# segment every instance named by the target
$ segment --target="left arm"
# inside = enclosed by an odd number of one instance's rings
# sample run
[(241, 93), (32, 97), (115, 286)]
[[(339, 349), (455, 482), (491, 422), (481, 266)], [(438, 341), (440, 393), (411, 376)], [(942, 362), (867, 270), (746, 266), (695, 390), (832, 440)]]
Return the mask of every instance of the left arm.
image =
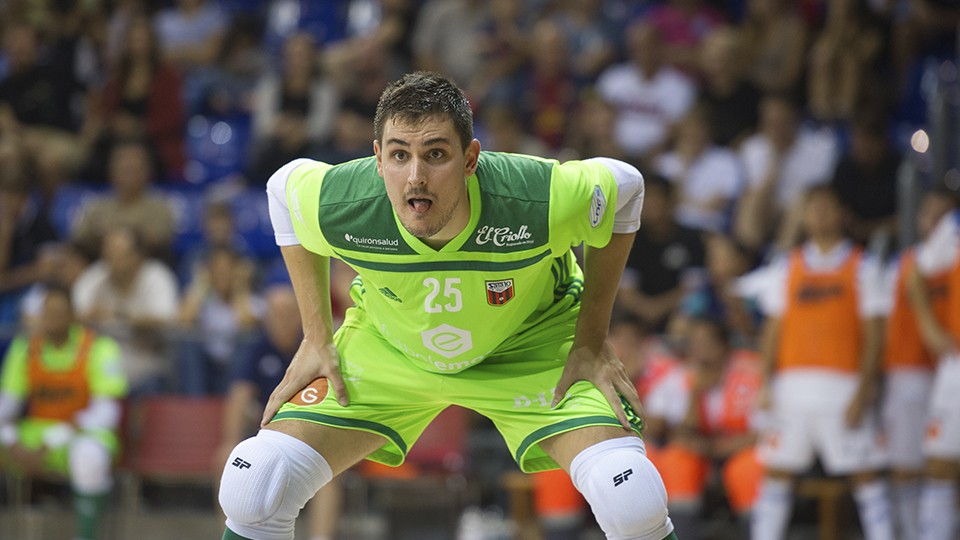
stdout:
[(605, 395), (625, 430), (631, 429), (621, 398), (623, 396), (637, 415), (642, 415), (642, 408), (635, 387), (627, 376), (620, 360), (616, 357), (607, 341), (607, 337), (613, 305), (617, 295), (620, 279), (640, 223), (640, 215), (643, 199), (643, 178), (636, 169), (622, 162), (605, 158), (595, 158), (610, 170), (617, 182), (616, 210), (611, 238), (605, 246), (597, 248), (587, 246), (585, 250), (584, 289), (573, 342), (563, 373), (554, 393), (553, 407), (561, 401), (572, 384), (580, 379), (591, 382)]

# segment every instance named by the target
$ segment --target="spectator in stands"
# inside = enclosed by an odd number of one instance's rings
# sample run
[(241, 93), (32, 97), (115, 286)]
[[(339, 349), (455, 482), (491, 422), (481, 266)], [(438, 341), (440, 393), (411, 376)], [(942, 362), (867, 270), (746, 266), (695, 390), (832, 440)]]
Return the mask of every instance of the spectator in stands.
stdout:
[(723, 23), (723, 16), (702, 0), (668, 0), (652, 8), (646, 18), (657, 29), (663, 40), (665, 62), (689, 73), (695, 72), (698, 66), (701, 43), (709, 32)]
[(4, 55), (6, 59), (6, 75), (0, 79), (0, 140), (21, 148), (29, 163), (37, 168), (39, 186), (47, 200), (84, 162), (83, 147), (75, 132), (80, 120), (74, 109), (75, 102), (82, 102), (83, 88), (74, 75), (73, 64), (74, 48), (54, 46), (44, 56), (39, 30), (21, 18), (22, 14), (13, 14), (4, 20)]
[(253, 290), (254, 264), (227, 246), (213, 246), (207, 254), (206, 263), (194, 274), (179, 309), (180, 335), (177, 358), (178, 374), (180, 392), (186, 395), (224, 394), (227, 388), (227, 376), (230, 362), (250, 340), (263, 315), (263, 301)]
[(672, 185), (661, 177), (647, 174), (645, 184), (644, 225), (637, 234), (628, 260), (618, 295), (618, 300), (622, 308), (640, 319), (648, 331), (663, 332), (668, 319), (677, 308), (686, 292), (693, 288), (701, 277), (704, 260), (704, 247), (698, 232), (678, 224), (675, 218), (676, 196)]
[[(347, 101), (336, 114), (333, 135), (331, 139), (317, 149), (313, 155), (322, 162), (334, 164), (341, 163), (366, 156), (369, 152), (371, 143), (370, 134), (372, 119), (354, 103)], [(261, 172), (264, 184), (272, 173), (265, 169)]]
[(760, 103), (760, 130), (742, 144), (740, 154), (746, 171), (747, 187), (736, 211), (734, 233), (738, 240), (753, 250), (763, 249), (771, 237), (776, 238), (778, 250), (789, 250), (797, 241), (803, 204), (802, 194), (812, 186), (829, 182), (839, 152), (833, 132), (823, 129), (815, 131), (801, 127), (799, 109), (794, 100), (785, 94), (770, 94)]
[(143, 249), (153, 257), (169, 257), (175, 230), (175, 221), (171, 206), (161, 197), (150, 193), (151, 177), (150, 155), (147, 145), (139, 139), (126, 139), (117, 142), (110, 151), (109, 166), (109, 178), (112, 188), (112, 192), (89, 203), (81, 209), (78, 221), (71, 232), (72, 238), (89, 254), (95, 256), (100, 253), (100, 242), (108, 231), (126, 227), (134, 229), (144, 242)]
[(233, 209), (230, 203), (226, 201), (210, 201), (205, 206), (203, 211), (201, 237), (190, 245), (188, 249), (181, 255), (177, 271), (179, 281), (183, 284), (193, 281), (196, 273), (204, 271), (207, 254), (216, 247), (227, 247), (243, 257), (251, 257), (251, 249), (245, 238), (237, 230)]
[[(73, 492), (77, 540), (93, 540), (99, 537), (99, 524), (112, 484), (112, 466), (119, 444), (117, 433), (120, 419), (120, 402), (127, 390), (121, 366), (120, 349), (115, 341), (75, 322), (69, 289), (52, 287), (47, 290), (43, 303), (41, 323), (35, 332), (16, 339), (7, 352), (0, 381), (0, 468), (18, 474), (54, 474), (68, 477)], [(21, 416), (24, 405), (28, 406), (26, 416)]]
[(185, 76), (184, 96), (189, 114), (197, 112), (201, 104), (204, 79), (209, 69), (214, 66), (226, 35), (229, 18), (215, 3), (208, 0), (177, 0), (175, 5), (164, 9), (155, 15), (154, 22), (163, 57), (177, 66)]
[(489, 26), (491, 18), (490, 2), (483, 0), (426, 0), (422, 6), (413, 33), (414, 64), (417, 70), (436, 71), (451, 77), (463, 88), (470, 88), (473, 78), (482, 71), (482, 58), (475, 52), (481, 49), (484, 36), (484, 29)]
[(827, 10), (825, 26), (814, 42), (811, 50), (807, 81), (808, 107), (813, 117), (820, 121), (850, 120), (858, 103), (864, 96), (871, 86), (883, 85), (886, 78), (880, 75), (880, 63), (888, 57), (885, 45), (888, 41), (888, 33), (877, 18), (873, 16), (867, 0), (835, 0), (826, 4)]
[[(916, 265), (907, 277), (911, 300), (924, 341), (937, 363), (932, 389), (928, 397), (928, 420), (923, 448), (925, 463), (925, 481), (921, 492), (919, 513), (920, 521), (918, 536), (924, 540), (950, 540), (956, 538), (958, 491), (957, 483), (960, 478), (960, 411), (957, 396), (960, 391), (960, 296), (960, 212), (955, 207), (941, 218), (918, 251)], [(935, 296), (941, 293), (926, 284), (924, 280), (945, 272), (947, 283), (945, 318), (938, 320), (934, 310)]]
[(684, 363), (662, 378), (651, 390), (645, 402), (646, 413), (651, 422), (666, 425), (666, 444), (662, 447), (651, 446), (648, 454), (664, 477), (672, 516), (676, 515), (675, 525), (686, 540), (700, 538), (705, 491), (712, 475), (718, 476), (731, 509), (739, 517), (745, 520), (754, 503), (763, 472), (754, 450), (757, 437), (752, 419), (762, 379), (757, 354), (751, 351), (733, 348), (728, 327), (720, 319), (698, 318), (691, 321), (685, 339)]
[(746, 18), (741, 26), (744, 42), (743, 54), (749, 78), (764, 93), (784, 92), (790, 94), (799, 93), (804, 72), (808, 40), (807, 29), (793, 2), (786, 0), (748, 0)]
[[(229, 385), (225, 411), (223, 437), (219, 452), (212, 462), (218, 467), (222, 466), (230, 452), (237, 443), (256, 434), (263, 409), (270, 394), (279, 383), (298, 348), (302, 338), (299, 310), (291, 286), (287, 285), (273, 285), (264, 294), (266, 310), (263, 322), (264, 335), (254, 344), (239, 351), (230, 366)], [(338, 480), (321, 489), (307, 505), (310, 527), (311, 540), (334, 540), (342, 503), (341, 489)]]
[(780, 260), (768, 275), (768, 288), (759, 300), (767, 317), (761, 341), (764, 385), (758, 407), (770, 415), (762, 431), (759, 449), (767, 472), (753, 516), (751, 539), (762, 540), (784, 538), (791, 517), (793, 480), (809, 468), (818, 455), (827, 475), (849, 479), (866, 540), (894, 538), (892, 511), (888, 486), (879, 474), (886, 462), (874, 407), (878, 398), (883, 328), (881, 321), (885, 298), (879, 264), (844, 237), (842, 222), (843, 209), (837, 193), (829, 186), (815, 186), (805, 198), (802, 223), (808, 241)]
[(484, 148), (493, 151), (516, 153), (545, 157), (549, 156), (549, 149), (534, 136), (524, 130), (520, 117), (517, 111), (508, 104), (493, 104), (484, 108), (480, 116), (480, 125), (485, 134), (483, 141)]
[(57, 234), (36, 203), (31, 197), (30, 183), (26, 175), (11, 163), (9, 167), (0, 168), (0, 325), (15, 324), (18, 320), (18, 311), (20, 299), (37, 279), (41, 247), (57, 240)]
[(78, 126), (70, 103), (78, 89), (78, 83), (71, 72), (63, 73), (55, 70), (59, 65), (43, 64), (41, 55), (43, 44), (38, 30), (27, 21), (12, 16), (5, 22), (3, 48), (7, 62), (6, 75), (0, 82), (0, 130), (27, 128), (51, 128), (64, 132), (74, 132)]
[(661, 34), (654, 26), (639, 19), (627, 28), (625, 37), (628, 62), (612, 66), (604, 70), (597, 82), (597, 89), (602, 98), (614, 106), (616, 113), (616, 133), (619, 144), (625, 153), (634, 158), (648, 159), (660, 152), (668, 137), (674, 123), (680, 120), (693, 104), (696, 96), (696, 88), (686, 76), (666, 63)]
[[(916, 268), (926, 275), (929, 268), (918, 267), (918, 252), (928, 251), (933, 245), (929, 240), (936, 226), (944, 216), (956, 208), (956, 194), (941, 188), (924, 194), (917, 216), (917, 227), (921, 240), (918, 245), (904, 250), (892, 271), (888, 290), (892, 297), (887, 321), (884, 360), (885, 379), (883, 401), (883, 420), (889, 455), (897, 522), (901, 537), (905, 540), (926, 540), (927, 536), (920, 536), (919, 507), (924, 466), (924, 442), (929, 420), (929, 403), (937, 360), (927, 347), (917, 322), (917, 316), (910, 300), (909, 278)], [(925, 276), (924, 283), (931, 310), (939, 326), (948, 326), (950, 274), (947, 268), (938, 270)]]
[(896, 233), (897, 215), (897, 178), (901, 157), (900, 153), (891, 143), (886, 119), (882, 114), (866, 111), (857, 114), (852, 123), (851, 137), (849, 149), (840, 158), (833, 172), (832, 183), (849, 212), (848, 226), (853, 239), (865, 245), (875, 234), (890, 238)]
[[(339, 97), (335, 85), (321, 70), (319, 59), (320, 52), (311, 34), (304, 32), (292, 34), (285, 42), (280, 73), (266, 71), (257, 85), (254, 96), (253, 121), (253, 133), (258, 145), (265, 145), (285, 137), (288, 130), (300, 129), (305, 130), (305, 136), (299, 137), (317, 143), (327, 140), (333, 131), (336, 113), (339, 107)], [(303, 122), (303, 126), (291, 126), (287, 115), (299, 115)]]
[(691, 321), (700, 318), (715, 318), (723, 321), (729, 328), (735, 344), (750, 344), (755, 342), (761, 316), (756, 302), (752, 299), (742, 297), (738, 291), (737, 280), (755, 267), (755, 254), (730, 236), (719, 234), (712, 234), (705, 238), (707, 279), (684, 296), (678, 311), (671, 321), (669, 332), (674, 337), (686, 335)]
[(525, 122), (526, 129), (548, 147), (551, 152), (559, 151), (565, 141), (578, 97), (578, 88), (570, 68), (565, 37), (556, 21), (548, 18), (536, 22), (531, 31), (529, 65), (526, 69), (521, 70), (511, 79), (493, 90), (488, 100), (489, 104), (509, 103), (518, 108)]
[(37, 281), (25, 293), (20, 303), (20, 320), (23, 327), (31, 331), (38, 328), (41, 321), (42, 306), (48, 287), (65, 287), (70, 290), (78, 278), (90, 264), (90, 260), (76, 245), (69, 243), (50, 243), (43, 246), (38, 254), (37, 269)]
[(710, 119), (710, 128), (715, 144), (737, 148), (743, 140), (755, 131), (758, 123), (758, 104), (761, 96), (756, 86), (745, 78), (745, 65), (743, 61), (745, 50), (737, 33), (732, 27), (725, 26), (716, 29), (707, 35), (701, 48), (700, 61), (700, 71), (703, 77), (701, 89), (701, 101), (706, 104), (711, 112)]
[(73, 298), (80, 320), (117, 339), (121, 347), (125, 372), (131, 388), (131, 395), (139, 396), (164, 390), (171, 365), (166, 350), (166, 332), (175, 321), (178, 308), (178, 297), (176, 279), (172, 271), (162, 263), (148, 257), (142, 241), (133, 229), (116, 228), (108, 231), (104, 237), (102, 259), (94, 263), (77, 279), (72, 291)]
[(119, 141), (134, 138), (141, 138), (148, 142), (151, 157), (155, 156), (159, 165), (156, 177), (169, 180), (182, 179), (184, 175), (186, 114), (184, 109), (181, 74), (171, 63), (161, 58), (156, 36), (149, 17), (139, 13), (131, 18), (122, 50), (115, 66), (107, 72), (108, 77), (99, 111), (88, 116), (86, 130), (94, 145), (85, 176), (89, 182), (105, 182), (109, 174), (106, 165), (113, 147)]
[(673, 183), (677, 195), (676, 218), (681, 225), (698, 230), (724, 233), (729, 230), (733, 204), (743, 189), (744, 179), (743, 168), (738, 156), (728, 148), (715, 145), (710, 130), (710, 118), (712, 113), (705, 105), (698, 105), (691, 109), (677, 125), (677, 135), (673, 150), (657, 157), (655, 164), (658, 173)]
[(605, 13), (603, 0), (563, 0), (559, 5), (559, 10), (553, 17), (566, 40), (566, 49), (568, 53), (570, 70), (579, 83), (590, 83), (596, 80), (601, 71), (614, 60), (617, 46), (613, 39), (619, 37), (620, 30), (613, 21), (609, 20)]
[(215, 63), (204, 74), (200, 90), (201, 104), (200, 113), (208, 116), (225, 117), (244, 117), (250, 114), (253, 108), (254, 91), (263, 73), (270, 69), (269, 59), (261, 47), (263, 24), (257, 15), (238, 13), (233, 17), (217, 55)]
[(578, 108), (567, 134), (566, 148), (560, 157), (585, 158), (591, 156), (606, 156), (627, 161), (628, 159), (617, 138), (616, 127), (617, 112), (614, 106), (602, 98), (595, 89), (582, 92)]

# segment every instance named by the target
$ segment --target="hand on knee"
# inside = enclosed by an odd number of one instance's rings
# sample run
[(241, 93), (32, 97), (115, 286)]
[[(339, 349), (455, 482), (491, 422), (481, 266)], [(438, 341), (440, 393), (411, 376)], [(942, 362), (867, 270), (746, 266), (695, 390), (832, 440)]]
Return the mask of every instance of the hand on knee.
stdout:
[(574, 458), (571, 464), (571, 476), (576, 487), (589, 502), (599, 524), (610, 540), (662, 540), (674, 529), (667, 512), (667, 498), (663, 483), (653, 464), (646, 458), (641, 440), (635, 437), (625, 437), (605, 441), (587, 448)]
[(331, 480), (332, 473), (325, 459), (305, 443), (289, 435), (269, 430), (262, 430), (257, 436), (243, 441), (230, 453), (221, 480), (219, 501), (227, 519), (227, 526), (237, 534), (259, 540), (292, 540), (295, 519), (306, 502), (325, 484)]

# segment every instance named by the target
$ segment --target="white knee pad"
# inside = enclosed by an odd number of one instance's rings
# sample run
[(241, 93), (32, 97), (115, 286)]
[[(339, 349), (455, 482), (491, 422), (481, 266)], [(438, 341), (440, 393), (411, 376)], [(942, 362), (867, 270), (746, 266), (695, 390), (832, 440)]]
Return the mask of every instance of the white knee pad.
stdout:
[(244, 537), (259, 540), (293, 540), (294, 526), (297, 515), (306, 503), (321, 487), (332, 479), (332, 472), (326, 460), (310, 446), (292, 436), (272, 430), (261, 430), (257, 435), (238, 444), (228, 458), (222, 477), (219, 494), (219, 502), (227, 518), (226, 525), (232, 531)]
[(112, 486), (111, 464), (112, 460), (109, 450), (103, 444), (93, 437), (80, 435), (72, 440), (68, 449), (69, 472), (72, 488), (78, 493), (86, 495), (97, 495), (107, 493)]
[(597, 521), (609, 540), (662, 540), (673, 531), (673, 525), (668, 516), (666, 492), (661, 478), (655, 467), (646, 457), (643, 443), (638, 437), (625, 437), (605, 441), (589, 447), (576, 456), (571, 463), (571, 476), (574, 484), (590, 504)]

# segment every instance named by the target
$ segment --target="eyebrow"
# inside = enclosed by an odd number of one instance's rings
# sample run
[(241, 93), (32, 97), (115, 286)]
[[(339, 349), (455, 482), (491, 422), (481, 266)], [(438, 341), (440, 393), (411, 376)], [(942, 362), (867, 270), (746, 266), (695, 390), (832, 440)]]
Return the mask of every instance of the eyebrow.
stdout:
[[(450, 140), (445, 137), (436, 137), (423, 142), (424, 146), (430, 146), (438, 144), (442, 144), (451, 145)], [(391, 138), (386, 141), (386, 145), (394, 144), (402, 146), (407, 147), (411, 146), (409, 142), (399, 139), (395, 138)]]

